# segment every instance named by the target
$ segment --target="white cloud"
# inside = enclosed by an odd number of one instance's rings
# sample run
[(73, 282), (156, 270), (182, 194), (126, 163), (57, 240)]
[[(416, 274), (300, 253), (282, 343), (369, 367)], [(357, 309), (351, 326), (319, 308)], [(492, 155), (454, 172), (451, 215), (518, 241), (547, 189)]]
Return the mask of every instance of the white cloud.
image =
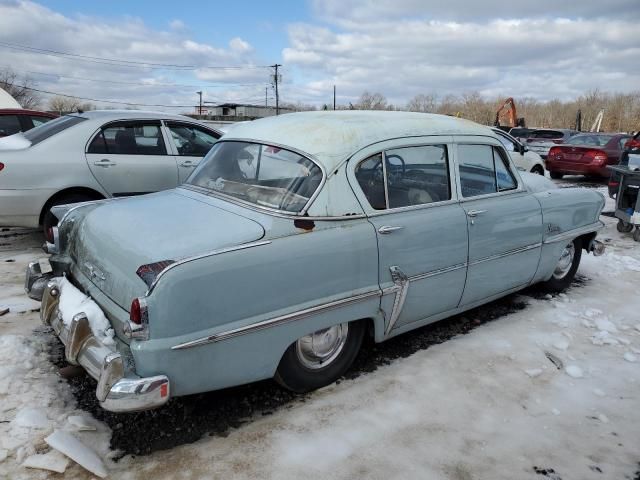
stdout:
[[(482, 17), (466, 20), (448, 19), (446, 13), (460, 7), (468, 17), (482, 5), (494, 13), (499, 13), (498, 1), (481, 2), (457, 0), (436, 3), (417, 0), (399, 0), (395, 2), (356, 2), (345, 0), (316, 0), (313, 7), (329, 25), (295, 24), (289, 26), (289, 46), (283, 49), (283, 63), (304, 72), (308, 80), (305, 91), (309, 100), (330, 93), (318, 91), (319, 84), (328, 87), (336, 83), (341, 96), (354, 99), (365, 90), (382, 92), (393, 102), (402, 104), (418, 93), (457, 94), (473, 90), (488, 96), (530, 96), (542, 99), (574, 97), (593, 87), (615, 92), (637, 90), (640, 83), (640, 65), (633, 58), (640, 58), (640, 31), (632, 18), (638, 9), (627, 18), (570, 18), (576, 15), (601, 13), (613, 6), (587, 8), (583, 2), (553, 11), (550, 2), (533, 2), (546, 13), (566, 14), (564, 18), (554, 18), (550, 15), (525, 16), (531, 9), (518, 1), (508, 8), (504, 19), (486, 19)], [(631, 7), (638, 1), (614, 0), (615, 5)], [(429, 18), (439, 12), (442, 18)]]
[[(97, 57), (177, 65), (192, 65), (202, 67), (198, 70), (136, 68), (32, 53), (0, 46), (0, 68), (11, 67), (18, 73), (37, 72), (78, 78), (60, 78), (50, 75), (31, 74), (40, 89), (92, 98), (152, 104), (187, 105), (196, 103), (196, 90), (205, 90), (205, 100), (223, 101), (229, 98), (264, 98), (264, 86), (268, 81), (268, 70), (254, 68), (221, 70), (222, 74), (215, 74), (217, 70), (204, 67), (251, 65), (257, 63), (249, 44), (238, 38), (231, 41), (229, 47), (207, 44), (189, 38), (186, 26), (179, 20), (170, 21), (168, 32), (149, 28), (140, 18), (121, 17), (110, 21), (88, 16), (68, 17), (39, 4), (27, 1), (0, 2), (0, 41), (45, 49)], [(214, 82), (229, 85), (225, 88), (200, 86), (205, 82)], [(176, 83), (188, 85), (176, 87), (166, 85)], [(240, 86), (248, 83), (262, 83), (254, 86)], [(44, 105), (49, 97), (43, 95)]]

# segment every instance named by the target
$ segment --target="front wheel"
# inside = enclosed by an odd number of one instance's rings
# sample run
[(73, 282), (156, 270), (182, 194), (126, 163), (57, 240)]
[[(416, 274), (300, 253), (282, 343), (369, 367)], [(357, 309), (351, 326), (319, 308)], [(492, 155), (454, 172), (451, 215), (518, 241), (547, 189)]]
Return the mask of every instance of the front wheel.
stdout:
[(322, 329), (300, 338), (288, 347), (283, 356), (276, 371), (275, 380), (286, 388), (295, 392), (302, 393), (328, 385), (342, 376), (354, 361), (360, 349), (365, 331), (365, 323), (361, 321), (354, 321)]
[(562, 173), (556, 172), (551, 171), (550, 173), (550, 177), (553, 179), (562, 179), (564, 175)]
[(559, 292), (564, 290), (571, 284), (579, 265), (581, 258), (581, 243), (580, 239), (575, 239), (564, 247), (553, 272), (552, 277), (541, 285), (546, 291), (553, 292)]

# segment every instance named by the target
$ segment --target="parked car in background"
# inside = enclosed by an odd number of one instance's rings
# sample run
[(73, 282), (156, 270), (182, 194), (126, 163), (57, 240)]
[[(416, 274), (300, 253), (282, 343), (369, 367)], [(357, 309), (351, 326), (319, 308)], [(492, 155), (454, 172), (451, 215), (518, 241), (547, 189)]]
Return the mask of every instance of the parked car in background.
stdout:
[[(632, 154), (636, 159), (640, 157), (640, 132), (638, 132), (632, 137), (631, 137), (624, 143), (624, 147), (620, 157), (619, 165), (628, 166), (630, 157)], [(608, 193), (611, 198), (616, 198), (616, 197), (620, 183), (620, 175), (615, 172), (611, 172), (610, 178), (608, 184)]]
[(572, 136), (578, 133), (577, 131), (568, 129), (536, 129), (526, 140), (528, 147), (533, 151), (538, 154), (544, 159), (546, 159), (550, 148), (555, 145), (564, 143)]
[(26, 287), (32, 297), (42, 297), (41, 318), (63, 341), (68, 362), (81, 365), (97, 382), (96, 396), (104, 409), (116, 411), (142, 410), (161, 406), (170, 398), (272, 378), (298, 393), (325, 386), (343, 375), (354, 360), (366, 335), (380, 342), (540, 282), (554, 292), (567, 287), (576, 273), (583, 250), (601, 254), (604, 247), (595, 238), (605, 197), (590, 189), (560, 189), (544, 177), (518, 171), (490, 128), (454, 117), (417, 113), (377, 111), (296, 112), (239, 125), (217, 142), (186, 183), (178, 188), (146, 196), (55, 208), (61, 216), (49, 269), (34, 261), (27, 270)]
[(555, 146), (550, 149), (546, 162), (546, 166), (552, 178), (559, 179), (567, 174), (606, 178), (610, 177), (611, 172), (607, 169), (607, 165), (614, 165), (618, 164), (625, 144), (631, 137), (627, 134), (583, 133), (570, 137), (564, 144)]
[(536, 153), (531, 151), (514, 137), (498, 128), (492, 127), (492, 129), (509, 154), (516, 167), (520, 170), (538, 174), (544, 176), (545, 172), (544, 164), (540, 156)]
[(46, 112), (22, 109), (0, 109), (0, 137), (9, 136), (21, 132), (25, 132), (58, 117), (58, 115)]
[(537, 129), (522, 127), (514, 127), (509, 130), (509, 134), (517, 139), (521, 142), (523, 142), (533, 134)]
[(221, 134), (185, 116), (153, 112), (112, 110), (108, 111), (90, 111), (63, 116), (31, 130), (0, 139), (0, 226), (44, 227), (46, 236), (57, 220), (50, 210), (51, 206), (106, 198), (136, 195), (172, 188), (184, 182)]

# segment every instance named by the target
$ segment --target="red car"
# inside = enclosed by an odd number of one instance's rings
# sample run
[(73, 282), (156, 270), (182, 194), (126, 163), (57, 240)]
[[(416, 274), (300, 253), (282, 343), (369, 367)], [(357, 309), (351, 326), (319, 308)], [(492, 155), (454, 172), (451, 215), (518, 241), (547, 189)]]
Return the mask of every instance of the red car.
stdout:
[(8, 136), (20, 132), (26, 131), (45, 123), (50, 120), (58, 117), (58, 115), (50, 113), (32, 110), (20, 109), (0, 109), (0, 137)]
[(566, 174), (608, 178), (611, 174), (606, 165), (615, 165), (619, 163), (621, 153), (624, 149), (624, 145), (631, 137), (626, 134), (582, 133), (571, 137), (563, 144), (550, 148), (545, 166), (553, 179), (560, 179)]

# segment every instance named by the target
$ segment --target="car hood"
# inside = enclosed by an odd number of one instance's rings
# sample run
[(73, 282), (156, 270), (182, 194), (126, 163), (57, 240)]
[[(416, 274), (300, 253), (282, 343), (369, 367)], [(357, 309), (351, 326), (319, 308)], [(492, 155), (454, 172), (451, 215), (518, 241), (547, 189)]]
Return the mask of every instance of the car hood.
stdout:
[(150, 282), (148, 276), (145, 281), (135, 273), (140, 266), (161, 262), (172, 261), (258, 240), (264, 236), (264, 228), (257, 222), (209, 203), (206, 197), (200, 200), (182, 195), (175, 190), (171, 190), (154, 194), (102, 203), (89, 211), (80, 222), (70, 245), (70, 253), (76, 268), (114, 302), (128, 310), (132, 299), (145, 293)]

